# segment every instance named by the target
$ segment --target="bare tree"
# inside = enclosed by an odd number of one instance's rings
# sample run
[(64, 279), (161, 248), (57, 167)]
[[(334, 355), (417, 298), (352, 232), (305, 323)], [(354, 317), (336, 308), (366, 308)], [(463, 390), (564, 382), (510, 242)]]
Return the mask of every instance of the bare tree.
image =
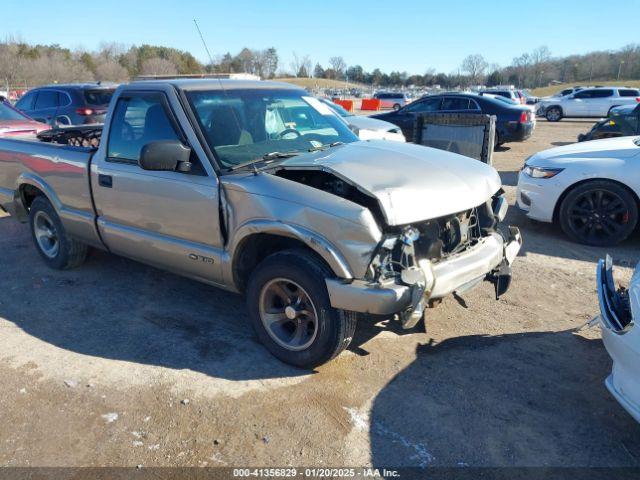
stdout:
[(141, 72), (139, 73), (146, 75), (172, 75), (177, 73), (177, 69), (175, 64), (168, 60), (157, 57), (153, 57), (146, 60), (142, 63)]
[(312, 62), (309, 56), (307, 55), (306, 55), (302, 58), (301, 63), (301, 67), (299, 71), (297, 72), (297, 76), (311, 77), (312, 75)]
[(520, 56), (514, 59), (513, 62), (514, 69), (518, 79), (518, 86), (527, 87), (527, 79), (531, 62), (529, 54), (525, 53)]
[(106, 81), (121, 82), (128, 80), (129, 76), (128, 72), (123, 66), (118, 63), (114, 61), (107, 61), (102, 63), (101, 63), (96, 66), (95, 74), (96, 80)]
[(543, 76), (546, 67), (551, 57), (550, 50), (545, 46), (541, 46), (534, 50), (529, 57), (531, 62), (531, 71), (532, 75), (531, 84), (534, 88), (543, 83)]
[(481, 83), (484, 73), (488, 66), (488, 64), (482, 55), (478, 54), (474, 54), (466, 57), (463, 61), (461, 66), (462, 70), (468, 74), (472, 83), (477, 84)]
[(292, 59), (290, 63), (290, 67), (295, 77), (298, 73), (301, 67), (301, 59), (296, 52), (292, 52)]
[(329, 59), (329, 63), (334, 71), (337, 77), (340, 78), (342, 77), (346, 68), (346, 64), (342, 56), (334, 56)]

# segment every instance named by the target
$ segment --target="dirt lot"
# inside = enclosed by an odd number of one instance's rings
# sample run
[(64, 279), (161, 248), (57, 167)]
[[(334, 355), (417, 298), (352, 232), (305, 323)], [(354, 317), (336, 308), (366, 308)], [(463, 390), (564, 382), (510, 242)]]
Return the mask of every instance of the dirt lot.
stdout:
[[(612, 367), (596, 329), (573, 332), (596, 313), (595, 262), (606, 251), (569, 243), (555, 227), (530, 222), (512, 208), (508, 220), (522, 229), (525, 245), (514, 269), (512, 289), (497, 303), (490, 285), (483, 285), (458, 302), (451, 298), (429, 314), (425, 327), (404, 333), (392, 325), (361, 323), (351, 348), (336, 360), (312, 373), (291, 368), (274, 359), (257, 343), (247, 321), (242, 298), (106, 253), (94, 252), (86, 264), (75, 271), (59, 272), (47, 269), (36, 254), (27, 228), (8, 217), (0, 218), (0, 466), (178, 465), (341, 466), (640, 466), (640, 427), (609, 395), (602, 382)], [(525, 143), (508, 145), (494, 156), (512, 204), (518, 170), (530, 153), (575, 140), (592, 122), (563, 121), (556, 125), (540, 121), (533, 137)], [(622, 279), (629, 279), (631, 265), (638, 260), (639, 234), (620, 247), (612, 249)]]

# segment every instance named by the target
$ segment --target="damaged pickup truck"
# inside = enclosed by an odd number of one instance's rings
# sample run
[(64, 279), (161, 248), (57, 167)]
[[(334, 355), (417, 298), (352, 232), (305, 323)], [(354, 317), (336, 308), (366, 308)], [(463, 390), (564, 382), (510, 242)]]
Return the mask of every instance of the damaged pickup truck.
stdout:
[(260, 340), (278, 359), (302, 367), (312, 367), (331, 360), (351, 342), (359, 314), (397, 318), (408, 329), (421, 319), (426, 309), (453, 292), (464, 292), (485, 279), (494, 283), (497, 297), (507, 290), (511, 277), (511, 265), (522, 244), (517, 228), (499, 229), (507, 208), (497, 171), (483, 163), (451, 153), (420, 146), (380, 141), (360, 141), (326, 105), (292, 85), (260, 81), (172, 80), (138, 82), (120, 86), (113, 97), (102, 132), (90, 127), (91, 142), (78, 141), (86, 127), (49, 132), (33, 139), (0, 139), (0, 205), (20, 221), (29, 222), (36, 247), (47, 266), (60, 269), (76, 267), (84, 261), (89, 247), (103, 249), (216, 286), (246, 295), (250, 320)]

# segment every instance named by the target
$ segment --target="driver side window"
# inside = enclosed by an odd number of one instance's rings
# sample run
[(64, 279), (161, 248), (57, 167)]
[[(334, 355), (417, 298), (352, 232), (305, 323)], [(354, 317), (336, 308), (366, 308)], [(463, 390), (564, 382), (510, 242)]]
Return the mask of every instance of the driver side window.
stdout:
[(574, 95), (574, 98), (579, 99), (583, 99), (592, 98), (592, 91), (588, 90), (582, 90), (584, 91), (580, 91)]
[(113, 161), (137, 163), (139, 159), (142, 148), (148, 143), (161, 140), (176, 140), (180, 141), (180, 137), (177, 133), (169, 117), (161, 94), (152, 94), (127, 97), (119, 99), (114, 110), (107, 147), (107, 159)]

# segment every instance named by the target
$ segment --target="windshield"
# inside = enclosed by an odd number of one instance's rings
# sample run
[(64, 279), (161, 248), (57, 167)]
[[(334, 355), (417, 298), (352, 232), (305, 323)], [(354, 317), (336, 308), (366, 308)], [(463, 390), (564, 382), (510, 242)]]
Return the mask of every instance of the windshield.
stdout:
[(492, 95), (491, 98), (513, 105), (519, 105), (519, 102), (517, 102), (509, 98), (499, 95)]
[(95, 90), (84, 90), (84, 96), (85, 100), (88, 105), (108, 105), (115, 90), (116, 89), (99, 89)]
[(359, 140), (329, 107), (313, 97), (305, 96), (303, 92), (293, 90), (267, 89), (239, 90), (191, 91), (186, 94), (209, 146), (214, 152), (221, 165), (227, 168), (262, 157), (273, 152), (300, 153), (337, 142), (347, 143)]
[(344, 108), (342, 106), (332, 102), (330, 100), (324, 99), (320, 99), (320, 100), (342, 117), (346, 117), (353, 116), (353, 114), (349, 112)]
[(20, 121), (31, 120), (27, 116), (23, 114), (16, 110), (7, 103), (5, 102), (0, 102), (0, 121)]

